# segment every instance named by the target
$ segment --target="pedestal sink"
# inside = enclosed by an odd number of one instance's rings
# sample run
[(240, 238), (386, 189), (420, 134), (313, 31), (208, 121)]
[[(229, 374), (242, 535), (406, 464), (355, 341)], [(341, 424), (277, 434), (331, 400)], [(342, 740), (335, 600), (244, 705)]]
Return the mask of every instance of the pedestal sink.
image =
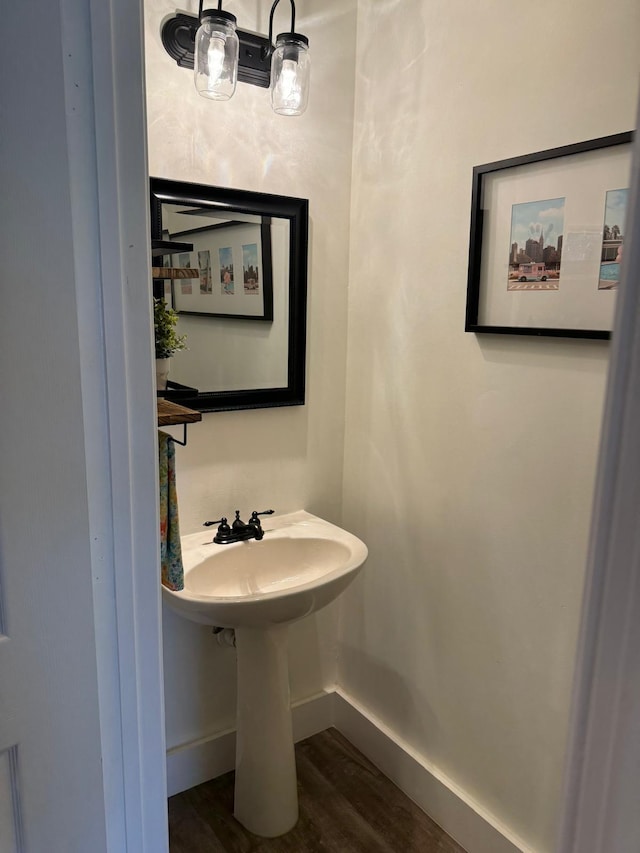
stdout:
[(357, 537), (326, 521), (301, 510), (264, 521), (264, 539), (224, 545), (213, 544), (211, 531), (182, 537), (185, 589), (177, 593), (162, 587), (164, 601), (182, 616), (203, 624), (235, 629), (238, 673), (236, 768), (234, 815), (250, 831), (265, 837), (274, 837), (289, 831), (297, 822), (298, 812), (295, 760), (290, 708), (287, 643), (288, 625), (328, 604), (349, 585), (367, 558), (367, 547)]

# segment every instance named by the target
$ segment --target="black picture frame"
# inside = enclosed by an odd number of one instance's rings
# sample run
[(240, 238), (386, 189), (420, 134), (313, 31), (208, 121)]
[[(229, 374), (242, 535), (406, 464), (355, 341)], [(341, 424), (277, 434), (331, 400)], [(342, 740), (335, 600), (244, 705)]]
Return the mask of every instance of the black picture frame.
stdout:
[[(151, 240), (153, 256), (170, 255), (180, 251), (189, 251), (189, 244), (182, 245), (166, 240), (162, 230), (162, 204), (192, 205), (196, 207), (207, 207), (221, 212), (261, 217), (264, 222), (276, 217), (289, 222), (289, 257), (287, 349), (287, 384), (281, 387), (265, 388), (246, 388), (230, 391), (218, 391), (200, 388), (194, 396), (181, 396), (179, 401), (181, 405), (203, 412), (228, 411), (246, 409), (305, 405), (308, 243), (309, 227), (309, 204), (308, 199), (177, 181), (163, 178), (150, 177)], [(153, 279), (154, 296), (164, 296), (164, 279)]]
[[(488, 270), (485, 257), (499, 258), (495, 237), (497, 231), (504, 240), (504, 261), (509, 269), (518, 244), (512, 242), (514, 212), (510, 221), (503, 213), (509, 205), (505, 202), (495, 203), (500, 194), (508, 199), (510, 186), (521, 188), (523, 179), (532, 187), (539, 174), (545, 187), (554, 182), (561, 188), (568, 168), (580, 168), (588, 175), (591, 168), (595, 180), (599, 168), (606, 162), (607, 152), (621, 152), (620, 146), (627, 146), (630, 164), (634, 132), (630, 131), (473, 167), (465, 332), (478, 333), (601, 339), (610, 339), (612, 329), (604, 323), (586, 325), (567, 323), (545, 325), (539, 322), (521, 323), (496, 322), (486, 306), (493, 294), (487, 290), (503, 288), (505, 293), (510, 288), (511, 275)], [(613, 317), (613, 309), (606, 302), (616, 298), (613, 293), (602, 291), (602, 316)], [(509, 309), (504, 294), (500, 293), (498, 298), (501, 308), (493, 313), (502, 319), (516, 313)], [(537, 313), (555, 320), (553, 299), (545, 295), (547, 308)], [(599, 251), (602, 246), (605, 203), (603, 194), (602, 200)], [(563, 266), (558, 262), (558, 283), (555, 290), (560, 292)], [(596, 231), (592, 229), (590, 251), (593, 256)], [(546, 190), (540, 193), (542, 198), (557, 200)], [(579, 232), (566, 234), (576, 245)], [(502, 207), (502, 220), (498, 221), (498, 207)], [(494, 198), (493, 208), (487, 198), (490, 194)], [(566, 253), (567, 239), (559, 253)], [(592, 218), (597, 214), (593, 203)], [(592, 267), (595, 261), (590, 256), (589, 262)], [(600, 289), (596, 276), (595, 289)], [(580, 158), (571, 161), (561, 158)], [(566, 315), (573, 315), (570, 307)], [(525, 298), (533, 298), (530, 292)]]
[[(273, 322), (273, 284), (271, 226), (271, 217), (262, 216), (259, 224), (252, 225), (247, 223), (234, 221), (177, 231), (169, 234), (169, 240), (184, 241), (194, 245), (194, 251), (198, 250), (199, 245), (207, 247), (207, 240), (214, 241), (217, 236), (224, 235), (224, 242), (234, 244), (238, 243), (234, 238), (235, 233), (249, 228), (255, 230), (255, 240), (260, 242), (260, 313), (246, 313), (232, 304), (230, 306), (234, 311), (220, 311), (183, 307), (188, 305), (188, 300), (182, 299), (173, 279), (171, 283), (172, 299), (172, 307), (180, 314), (209, 316), (232, 320), (243, 319), (259, 322)], [(172, 256), (172, 265), (179, 266), (179, 262), (176, 256)], [(234, 298), (225, 300), (232, 303)], [(214, 283), (218, 277), (214, 274)]]

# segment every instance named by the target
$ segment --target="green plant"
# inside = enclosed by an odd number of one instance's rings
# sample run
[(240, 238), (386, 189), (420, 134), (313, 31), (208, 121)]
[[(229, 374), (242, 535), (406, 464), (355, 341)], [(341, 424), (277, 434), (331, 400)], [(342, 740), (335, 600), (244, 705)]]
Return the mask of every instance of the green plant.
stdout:
[(154, 298), (154, 311), (155, 345), (156, 358), (168, 358), (178, 351), (186, 349), (185, 336), (176, 334), (175, 328), (178, 316), (174, 309), (169, 308), (163, 298)]

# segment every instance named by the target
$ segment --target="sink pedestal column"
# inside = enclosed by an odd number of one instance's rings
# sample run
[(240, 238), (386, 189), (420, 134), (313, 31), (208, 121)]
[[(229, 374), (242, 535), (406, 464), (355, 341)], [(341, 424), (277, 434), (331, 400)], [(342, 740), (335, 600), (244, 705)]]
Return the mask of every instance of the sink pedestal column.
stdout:
[(298, 817), (297, 781), (290, 704), (287, 640), (289, 627), (285, 624), (261, 628), (236, 628), (238, 684), (237, 695), (237, 735), (234, 816), (248, 830), (262, 837), (275, 837), (288, 831), (296, 824)]

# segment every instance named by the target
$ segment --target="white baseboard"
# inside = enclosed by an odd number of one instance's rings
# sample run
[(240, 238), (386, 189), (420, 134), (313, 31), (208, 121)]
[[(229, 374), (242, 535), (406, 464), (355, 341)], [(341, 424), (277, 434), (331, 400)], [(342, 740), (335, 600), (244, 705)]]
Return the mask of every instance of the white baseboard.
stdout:
[(533, 851), (471, 799), (455, 784), (427, 762), (393, 732), (342, 691), (337, 690), (334, 696), (334, 725), (339, 731), (445, 831), (470, 853), (533, 853)]
[[(344, 692), (338, 690), (329, 693), (325, 692), (293, 705), (292, 713), (295, 742), (334, 726), (358, 749), (442, 828), (470, 853), (532, 853), (534, 852), (434, 767), (430, 765), (395, 734)], [(173, 748), (167, 752), (168, 792), (170, 796), (232, 770), (235, 762), (235, 729)]]
[[(169, 797), (235, 769), (235, 729), (230, 729), (220, 733), (175, 747), (167, 751), (167, 784)], [(292, 719), (295, 743), (299, 741), (325, 730), (333, 725), (333, 715), (334, 693), (324, 692), (310, 698), (293, 704), (292, 709)]]

